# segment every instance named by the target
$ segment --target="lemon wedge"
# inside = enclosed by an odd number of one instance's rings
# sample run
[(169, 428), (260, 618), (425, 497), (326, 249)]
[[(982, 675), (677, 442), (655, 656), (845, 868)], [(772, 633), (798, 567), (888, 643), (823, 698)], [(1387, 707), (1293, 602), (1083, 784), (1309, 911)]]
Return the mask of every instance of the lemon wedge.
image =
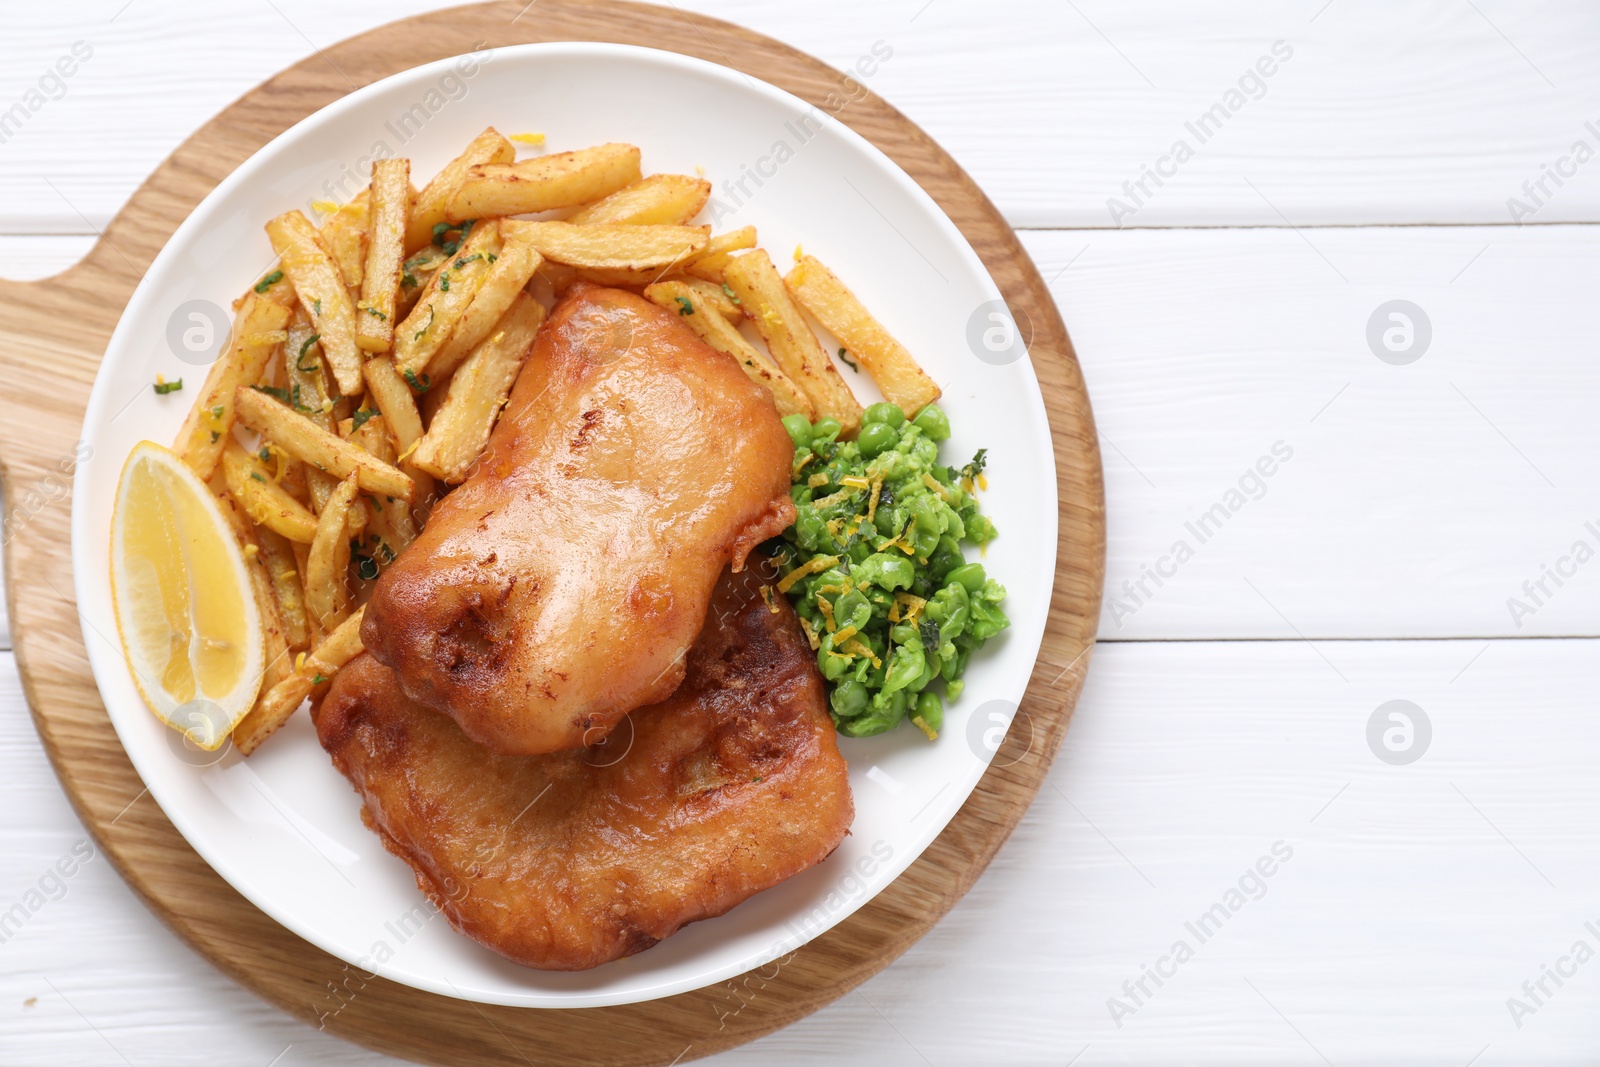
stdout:
[(141, 695), (157, 716), (203, 750), (216, 751), (253, 705), (262, 682), (264, 652), (262, 623), (239, 542), (207, 486), (171, 450), (145, 440), (134, 447), (121, 472), (111, 524), (111, 582), (114, 610), (125, 656)]

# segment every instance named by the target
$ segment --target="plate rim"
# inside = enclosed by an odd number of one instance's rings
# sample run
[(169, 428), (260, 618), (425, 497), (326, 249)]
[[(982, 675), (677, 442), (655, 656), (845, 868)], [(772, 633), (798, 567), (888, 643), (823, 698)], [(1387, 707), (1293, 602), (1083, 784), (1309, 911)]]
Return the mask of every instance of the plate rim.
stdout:
[[(926, 851), (966, 802), (988, 768), (986, 761), (971, 775), (959, 803), (915, 834), (913, 844), (899, 851), (872, 890), (833, 913), (796, 945), (779, 943), (701, 976), (670, 981), (630, 993), (529, 993), (501, 996), (463, 991), (447, 980), (426, 982), (413, 973), (392, 973), (370, 967), (380, 976), (412, 988), (473, 1003), (545, 1008), (607, 1007), (643, 1003), (697, 990), (759, 967), (825, 934), (881, 894)], [(146, 279), (184, 251), (206, 210), (274, 161), (284, 142), (303, 129), (324, 123), (358, 108), (396, 84), (436, 77), (470, 52), (440, 58), (376, 80), (312, 112), (268, 140), (210, 190), (173, 231), (145, 272)], [(629, 44), (591, 41), (553, 41), (500, 46), (495, 57), (594, 56), (674, 67), (721, 79), (737, 91), (754, 93), (803, 110), (813, 105), (786, 90), (727, 66), (675, 52)], [(161, 799), (166, 786), (158, 773), (147, 776), (125, 741), (123, 749), (169, 821), (199, 857), (240, 895), (286, 929), (336, 959), (355, 964), (299, 920), (249, 886), (251, 880), (210, 847), (190, 836), (193, 825), (180, 809), (176, 813)], [(1005, 295), (969, 241), (939, 203), (879, 147), (840, 120), (829, 126), (866, 156), (908, 196), (921, 200), (950, 243), (977, 272), (994, 298)], [(142, 279), (122, 312), (95, 377), (83, 423), (85, 430), (103, 421), (110, 391), (101, 387), (108, 358), (126, 344), (132, 320), (145, 314), (156, 288)], [(79, 591), (97, 576), (88, 573), (94, 542), (85, 505), (90, 480), (78, 479), (74, 483), (71, 526), (74, 585)], [(1049, 546), (1049, 573), (1052, 589), (1057, 578), (1061, 506), (1054, 450), (1047, 450), (1042, 458), (1055, 506), (1047, 510), (1050, 530), (1039, 530)], [(1038, 376), (1030, 361), (1024, 362), (1031, 413), (1049, 432), (1051, 426)], [(99, 651), (87, 614), (79, 613), (98, 691), (102, 663), (121, 654)], [(1030, 669), (1018, 688), (1025, 697), (1049, 623), (1048, 599), (1028, 656)]]

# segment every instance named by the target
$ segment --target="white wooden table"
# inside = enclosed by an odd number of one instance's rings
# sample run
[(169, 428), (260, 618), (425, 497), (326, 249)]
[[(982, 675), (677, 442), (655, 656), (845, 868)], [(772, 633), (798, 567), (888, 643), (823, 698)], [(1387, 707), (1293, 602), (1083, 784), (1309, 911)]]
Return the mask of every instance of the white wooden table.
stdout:
[[(1600, 498), (1600, 418), (1600, 228), (1600, 8), (1580, 0), (1280, 0), (1261, 2), (682, 0), (681, 6), (739, 21), (843, 67), (881, 39), (894, 53), (869, 83), (952, 150), (1014, 222), (1055, 293), (1086, 370), (1104, 440), (1110, 524), (1106, 617), (1085, 692), (1048, 786), (993, 866), (947, 920), (888, 970), (837, 1004), (717, 1064), (1584, 1063), (1600, 1055), (1600, 725)], [(226, 102), (318, 47), (433, 3), (339, 0), (86, 0), (8, 6), (0, 57), (0, 112), (81, 39), (93, 55), (0, 145), (0, 274), (39, 277), (72, 263), (157, 162)], [(0, 948), (0, 1061), (9, 1064), (376, 1064), (383, 1058), (305, 1028), (232, 985), (166, 932), (99, 858), (86, 864)], [(21, 899), (85, 836), (40, 752), (7, 651), (0, 670), (0, 912)], [(1410, 749), (1403, 730), (1369, 744), (1369, 721), (1390, 700), (1412, 701)], [(1374, 314), (1396, 299), (1414, 305), (1407, 323)]]

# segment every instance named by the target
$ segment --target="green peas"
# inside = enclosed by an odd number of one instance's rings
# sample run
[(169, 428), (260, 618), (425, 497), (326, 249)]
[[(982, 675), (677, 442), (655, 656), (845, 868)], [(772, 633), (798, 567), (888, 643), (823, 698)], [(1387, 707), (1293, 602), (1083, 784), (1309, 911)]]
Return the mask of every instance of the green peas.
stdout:
[(830, 704), (835, 715), (841, 718), (852, 718), (865, 712), (869, 705), (870, 695), (865, 685), (854, 679), (846, 678), (836, 685), (830, 698)]
[(987, 577), (982, 565), (978, 563), (969, 563), (952, 569), (946, 577), (946, 581), (961, 584), (970, 594), (981, 592)]
[(899, 406), (889, 402), (878, 402), (868, 406), (863, 413), (862, 420), (864, 426), (870, 424), (881, 424), (886, 425), (892, 429), (897, 429), (906, 422), (904, 413)]
[(827, 684), (830, 716), (841, 736), (866, 737), (894, 730), (909, 718), (932, 741), (944, 727), (944, 706), (962, 695), (964, 673), (975, 650), (1007, 627), (1003, 587), (963, 554), (964, 544), (989, 542), (997, 531), (980, 512), (978, 493), (960, 488), (961, 475), (939, 456), (940, 443), (951, 437), (949, 418), (932, 403), (913, 413), (887, 401), (867, 406), (856, 438), (842, 441), (838, 419), (789, 416), (781, 420), (803, 465), (792, 476), (791, 494), (797, 519), (782, 535), (781, 572), (790, 573), (822, 555), (836, 557), (821, 573), (807, 573), (786, 592), (816, 643), (816, 661)]
[(915, 568), (909, 559), (885, 553), (874, 553), (853, 567), (853, 577), (858, 585), (873, 584), (888, 590), (909, 588), (915, 577)]
[(864, 423), (857, 439), (857, 444), (863, 457), (870, 459), (889, 449), (893, 448), (898, 441), (898, 434), (895, 428), (883, 422)]
[(931, 403), (924, 407), (913, 421), (913, 425), (919, 427), (929, 439), (935, 442), (941, 442), (950, 438), (951, 430), (948, 418), (936, 404)]
[(812, 440), (812, 427), (810, 421), (802, 414), (790, 414), (781, 420), (796, 448), (809, 447)]

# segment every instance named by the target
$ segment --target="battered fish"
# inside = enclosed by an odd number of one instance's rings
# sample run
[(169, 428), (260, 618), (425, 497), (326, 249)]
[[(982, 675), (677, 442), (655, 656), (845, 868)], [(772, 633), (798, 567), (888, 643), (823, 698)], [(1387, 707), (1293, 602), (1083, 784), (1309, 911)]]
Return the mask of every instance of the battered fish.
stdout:
[(361, 630), (365, 646), (379, 662), (393, 668), (407, 696), (452, 716), (469, 737), (495, 752), (530, 755), (595, 744), (629, 711), (668, 697), (683, 679), (683, 656), (701, 628), (714, 584), (725, 567), (740, 568), (749, 550), (794, 521), (789, 489), (793, 447), (768, 393), (749, 379), (732, 358), (705, 345), (671, 313), (630, 293), (588, 286), (567, 296), (543, 327), (475, 473), (434, 509), (425, 529), (378, 580)]
[(418, 885), (457, 930), (518, 963), (551, 971), (585, 969), (647, 949), (688, 923), (717, 915), (824, 859), (839, 844), (853, 819), (853, 802), (813, 653), (784, 597), (768, 590), (772, 611), (755, 568), (720, 581), (704, 629), (688, 655), (686, 680), (668, 701), (637, 711), (602, 747), (530, 757), (494, 755), (473, 744), (452, 721), (404, 697), (390, 670), (365, 653), (340, 671), (314, 717), (321, 742), (364, 799), (363, 819), (415, 872)]

